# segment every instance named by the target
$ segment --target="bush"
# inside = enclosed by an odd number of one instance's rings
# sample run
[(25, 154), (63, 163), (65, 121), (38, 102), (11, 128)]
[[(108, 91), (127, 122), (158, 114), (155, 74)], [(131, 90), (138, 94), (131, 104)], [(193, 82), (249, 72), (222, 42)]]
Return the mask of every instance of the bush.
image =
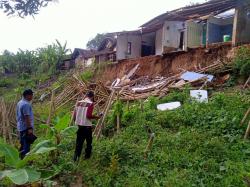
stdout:
[(237, 52), (236, 56), (234, 60), (234, 71), (235, 73), (240, 75), (244, 77), (248, 77), (250, 74), (250, 48), (244, 47), (240, 47), (238, 51)]
[(11, 80), (7, 79), (8, 78), (4, 78), (2, 79), (1, 77), (0, 82), (0, 87), (8, 87), (12, 85), (12, 84)]
[(93, 78), (93, 72), (91, 71), (85, 71), (81, 74), (81, 78), (85, 81), (88, 81)]

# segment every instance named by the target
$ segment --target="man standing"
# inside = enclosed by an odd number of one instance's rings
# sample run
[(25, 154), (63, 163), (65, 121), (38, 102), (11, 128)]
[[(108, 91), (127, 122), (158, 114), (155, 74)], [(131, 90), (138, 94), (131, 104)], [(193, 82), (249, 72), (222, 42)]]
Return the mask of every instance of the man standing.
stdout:
[(98, 119), (102, 116), (95, 116), (93, 115), (94, 105), (94, 94), (91, 90), (86, 94), (86, 98), (84, 100), (80, 101), (76, 104), (76, 107), (74, 113), (74, 119), (77, 126), (78, 124), (78, 129), (77, 133), (76, 144), (75, 150), (74, 161), (78, 160), (81, 154), (84, 141), (86, 140), (87, 144), (87, 146), (85, 150), (85, 159), (89, 159), (91, 155), (92, 147), (92, 125), (91, 120), (94, 119)]
[(30, 146), (34, 141), (36, 137), (33, 135), (34, 123), (34, 118), (31, 103), (30, 103), (33, 97), (33, 91), (30, 89), (28, 89), (23, 92), (23, 98), (18, 102), (16, 112), (17, 124), (17, 128), (19, 132), (20, 136), (20, 143), (21, 145), (20, 150), (20, 154), (21, 158), (24, 158), (26, 154), (30, 151)]

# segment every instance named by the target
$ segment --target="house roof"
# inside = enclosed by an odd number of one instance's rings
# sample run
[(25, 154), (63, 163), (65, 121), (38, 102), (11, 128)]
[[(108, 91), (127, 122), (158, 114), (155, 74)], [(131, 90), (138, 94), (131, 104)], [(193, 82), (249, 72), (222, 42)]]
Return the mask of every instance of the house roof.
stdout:
[(233, 8), (236, 8), (238, 4), (244, 1), (240, 0), (215, 0), (204, 3), (196, 5), (183, 7), (172, 11), (167, 12), (156, 17), (141, 26), (142, 28), (147, 27), (155, 27), (155, 26), (163, 24), (165, 20), (174, 21), (184, 21), (192, 19), (196, 19), (207, 15), (217, 15)]
[(77, 48), (75, 48), (73, 52), (71, 58), (73, 59), (75, 59), (79, 56), (83, 56), (81, 57), (88, 58), (93, 57), (95, 52), (97, 51), (93, 50), (89, 50)]
[(109, 36), (107, 36), (100, 44), (97, 50), (97, 51), (101, 51), (106, 49), (113, 50), (116, 46), (117, 41), (115, 37)]

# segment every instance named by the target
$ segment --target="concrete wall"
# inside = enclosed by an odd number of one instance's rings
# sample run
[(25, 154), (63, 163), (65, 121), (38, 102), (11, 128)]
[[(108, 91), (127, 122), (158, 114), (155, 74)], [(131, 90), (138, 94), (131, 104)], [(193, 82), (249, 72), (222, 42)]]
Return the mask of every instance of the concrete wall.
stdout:
[[(120, 34), (122, 35), (118, 35), (117, 40), (117, 60), (119, 60), (131, 58), (136, 58), (141, 56), (141, 37), (140, 35), (130, 34)], [(127, 53), (128, 42), (131, 42), (131, 53), (130, 55), (128, 54)]]
[(236, 10), (234, 22), (233, 35), (233, 45), (238, 45), (246, 43), (250, 43), (250, 7), (246, 8), (247, 7), (243, 7), (236, 9)]
[(180, 40), (180, 36), (181, 30), (184, 30), (185, 28), (185, 23), (180, 21), (167, 21), (164, 23), (163, 32), (163, 46), (165, 47), (174, 48), (178, 49), (179, 48)]
[(156, 31), (155, 46), (155, 51), (156, 55), (162, 55), (163, 51), (163, 28), (160, 29)]

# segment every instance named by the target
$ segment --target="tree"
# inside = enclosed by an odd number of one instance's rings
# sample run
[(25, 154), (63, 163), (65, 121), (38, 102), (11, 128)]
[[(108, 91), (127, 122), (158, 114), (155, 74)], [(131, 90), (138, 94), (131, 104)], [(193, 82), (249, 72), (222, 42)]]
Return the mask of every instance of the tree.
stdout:
[(86, 45), (88, 49), (92, 49), (97, 50), (97, 48), (98, 48), (100, 44), (107, 35), (107, 34), (104, 33), (100, 34), (98, 33), (94, 38), (88, 41), (87, 45)]
[(24, 18), (24, 17), (29, 15), (33, 16), (37, 14), (42, 7), (45, 7), (51, 2), (55, 0), (0, 0), (0, 9), (2, 9), (8, 16), (11, 15), (17, 15), (20, 17)]

